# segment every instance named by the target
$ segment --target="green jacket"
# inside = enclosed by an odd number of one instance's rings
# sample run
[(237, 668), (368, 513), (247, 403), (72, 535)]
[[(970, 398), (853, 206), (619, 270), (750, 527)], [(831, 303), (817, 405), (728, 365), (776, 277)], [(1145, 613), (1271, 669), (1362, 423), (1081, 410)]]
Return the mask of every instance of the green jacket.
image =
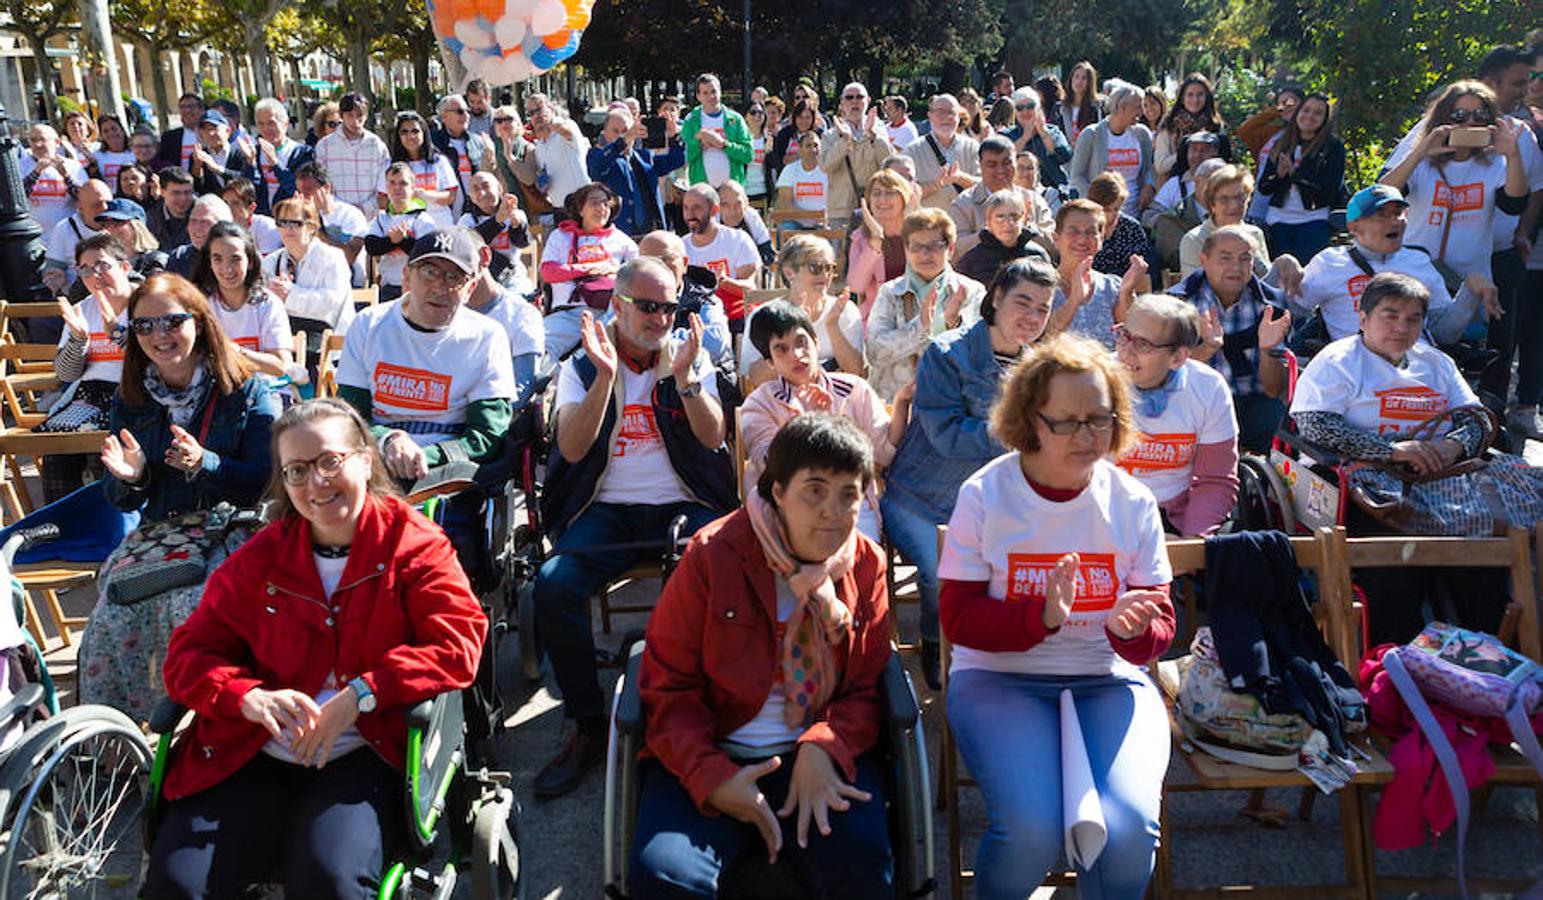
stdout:
[[(744, 184), (747, 167), (753, 157), (751, 137), (746, 122), (740, 114), (723, 106), (726, 144), (724, 151), (729, 159), (731, 180)], [(703, 159), (703, 147), (695, 140), (701, 125), (702, 110), (699, 105), (689, 113), (682, 124), (681, 133), (685, 145), (689, 183), (695, 184), (707, 181)]]

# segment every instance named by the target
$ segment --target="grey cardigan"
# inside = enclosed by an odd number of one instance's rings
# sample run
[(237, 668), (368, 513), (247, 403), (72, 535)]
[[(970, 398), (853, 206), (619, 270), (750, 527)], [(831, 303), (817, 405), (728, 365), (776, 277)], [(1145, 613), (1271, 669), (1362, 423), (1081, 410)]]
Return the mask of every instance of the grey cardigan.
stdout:
[[(1083, 129), (1079, 136), (1071, 163), (1069, 183), (1079, 196), (1086, 196), (1091, 180), (1106, 169), (1109, 131), (1107, 118)], [(1135, 195), (1144, 187), (1154, 184), (1153, 142), (1150, 130), (1144, 125), (1136, 123), (1128, 130), (1135, 135), (1142, 155), (1141, 168), (1135, 185), (1126, 185), (1131, 194)]]

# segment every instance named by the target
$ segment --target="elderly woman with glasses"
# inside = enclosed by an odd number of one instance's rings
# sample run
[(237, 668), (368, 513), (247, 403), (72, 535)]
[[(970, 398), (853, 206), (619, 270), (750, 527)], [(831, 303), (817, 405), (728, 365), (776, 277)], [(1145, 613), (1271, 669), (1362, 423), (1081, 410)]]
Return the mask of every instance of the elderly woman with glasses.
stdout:
[(1034, 88), (1026, 86), (1014, 91), (1011, 97), (1015, 113), (1015, 124), (1002, 135), (1013, 142), (1016, 154), (1026, 151), (1033, 153), (1040, 163), (1040, 180), (1045, 186), (1061, 188), (1068, 180), (1064, 167), (1072, 160), (1073, 150), (1065, 135), (1058, 126), (1049, 122), (1042, 109), (1038, 93)]
[(320, 220), (315, 205), (305, 199), (293, 197), (279, 202), (275, 208), (275, 220), (284, 246), (263, 258), (262, 270), (267, 290), (282, 300), (290, 319), (291, 330), (319, 336), (325, 329), (341, 335), (346, 332), (354, 317), (355, 310), (351, 295), (351, 270), (343, 250), (318, 239)]
[[(803, 311), (816, 326), (819, 364), (827, 370), (844, 372), (860, 377), (865, 375), (863, 322), (859, 308), (844, 295), (828, 292), (836, 274), (834, 253), (828, 240), (810, 235), (797, 235), (786, 241), (779, 255), (778, 265), (789, 288), (785, 299)], [(741, 351), (740, 372), (748, 377), (754, 388), (776, 376), (775, 369), (752, 341), (747, 341)], [(753, 311), (746, 321), (746, 334), (753, 329), (756, 315)]]
[(224, 501), (238, 507), (254, 506), (270, 473), (269, 444), (271, 428), (280, 410), (278, 397), (229, 340), (203, 291), (179, 276), (165, 273), (151, 276), (128, 298), (127, 321), (132, 334), (124, 347), (121, 381), (110, 412), (109, 431), (100, 453), (107, 497), (120, 510), (140, 512), (141, 524), (102, 565), (97, 604), (88, 621), (80, 647), (80, 701), (110, 705), (138, 720), (146, 719), (164, 692), (158, 665), (173, 629), (184, 621), (198, 603), (206, 575), (240, 540), (240, 534), (211, 526), (205, 511)]

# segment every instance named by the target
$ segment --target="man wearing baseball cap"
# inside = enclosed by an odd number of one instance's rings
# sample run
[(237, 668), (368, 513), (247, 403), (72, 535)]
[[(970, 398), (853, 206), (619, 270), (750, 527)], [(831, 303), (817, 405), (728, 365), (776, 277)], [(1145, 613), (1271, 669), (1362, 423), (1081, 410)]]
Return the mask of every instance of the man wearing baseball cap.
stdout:
[(230, 122), (219, 109), (207, 109), (199, 120), (198, 139), (189, 161), (189, 168), (194, 180), (195, 193), (221, 195), (228, 179), (238, 176), (252, 179), (251, 162), (240, 148), (232, 144)]
[(1454, 299), (1426, 252), (1402, 246), (1409, 204), (1397, 188), (1376, 183), (1357, 192), (1347, 204), (1347, 224), (1354, 241), (1351, 245), (1327, 248), (1316, 255), (1305, 268), (1299, 298), (1289, 298), (1294, 313), (1304, 317), (1318, 310), (1332, 341), (1358, 333), (1358, 301), (1363, 288), (1373, 275), (1390, 270), (1419, 279), (1430, 293), (1426, 332), (1438, 345), (1451, 352), (1470, 323), (1480, 314), (1498, 315), (1499, 306), (1495, 286), (1482, 274), (1469, 275)]
[[(111, 234), (128, 252), (129, 280), (136, 285), (149, 275), (167, 268), (168, 255), (155, 247), (155, 240), (145, 227), (146, 213), (141, 205), (129, 198), (112, 198), (96, 216), (100, 233)], [(88, 292), (83, 279), (77, 276), (67, 291), (67, 297), (71, 303), (77, 303), (86, 297)]]
[[(420, 237), (410, 250), (404, 293), (396, 300), (365, 308), (350, 326), (337, 373), (338, 396), (359, 411), (371, 425), (387, 470), (397, 481), (409, 485), (429, 475), (430, 470), (451, 461), (489, 462), (499, 458), (512, 418), (512, 400), (516, 392), (509, 341), (502, 326), (466, 307), (479, 271), (479, 243), (467, 228), (451, 228)], [(475, 587), (486, 588), (478, 527), (483, 500), (481, 492), (467, 491), (450, 498), (444, 527)]]

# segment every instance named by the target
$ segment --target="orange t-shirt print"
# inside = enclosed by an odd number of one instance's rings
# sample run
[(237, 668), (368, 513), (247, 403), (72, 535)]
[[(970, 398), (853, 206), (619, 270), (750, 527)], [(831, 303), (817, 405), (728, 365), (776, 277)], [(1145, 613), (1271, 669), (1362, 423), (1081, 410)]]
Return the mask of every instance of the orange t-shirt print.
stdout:
[(1360, 273), (1351, 277), (1347, 282), (1347, 291), (1352, 301), (1354, 310), (1358, 312), (1360, 298), (1371, 278), (1364, 273)]
[[(1074, 599), (1071, 612), (1077, 614), (1104, 612), (1114, 608), (1118, 593), (1114, 554), (1080, 552)], [(1009, 553), (1006, 601), (1010, 603), (1046, 598), (1048, 577), (1064, 553)]]
[(428, 412), (442, 412), (448, 410), (450, 389), (452, 380), (450, 376), (381, 362), (377, 364), (374, 373), (374, 396), (377, 404), (389, 404), (400, 408)]
[(646, 403), (626, 404), (623, 409), (621, 427), (613, 452), (613, 457), (625, 457), (630, 449), (634, 452), (646, 445), (656, 445), (662, 442), (657, 427), (652, 406)]
[(87, 347), (87, 362), (101, 362), (122, 361), (124, 357), (124, 348), (115, 343), (106, 333), (90, 332)]
[(1401, 433), (1438, 414), (1444, 412), (1447, 407), (1446, 399), (1433, 389), (1421, 385), (1388, 389), (1376, 392), (1379, 402), (1380, 423), (1379, 434)]
[(1197, 439), (1195, 433), (1168, 433), (1164, 434), (1142, 434), (1138, 445), (1118, 460), (1120, 466), (1130, 472), (1172, 470), (1186, 468), (1193, 459)]
[(1447, 210), (1452, 214), (1482, 210), (1484, 205), (1485, 184), (1481, 182), (1449, 186), (1445, 181), (1439, 180), (1435, 184), (1434, 197), (1428, 220), (1430, 225), (1441, 225)]
[(606, 261), (610, 259), (610, 253), (603, 243), (596, 241), (586, 241), (579, 244), (574, 252), (574, 261), (578, 264), (583, 264)]

